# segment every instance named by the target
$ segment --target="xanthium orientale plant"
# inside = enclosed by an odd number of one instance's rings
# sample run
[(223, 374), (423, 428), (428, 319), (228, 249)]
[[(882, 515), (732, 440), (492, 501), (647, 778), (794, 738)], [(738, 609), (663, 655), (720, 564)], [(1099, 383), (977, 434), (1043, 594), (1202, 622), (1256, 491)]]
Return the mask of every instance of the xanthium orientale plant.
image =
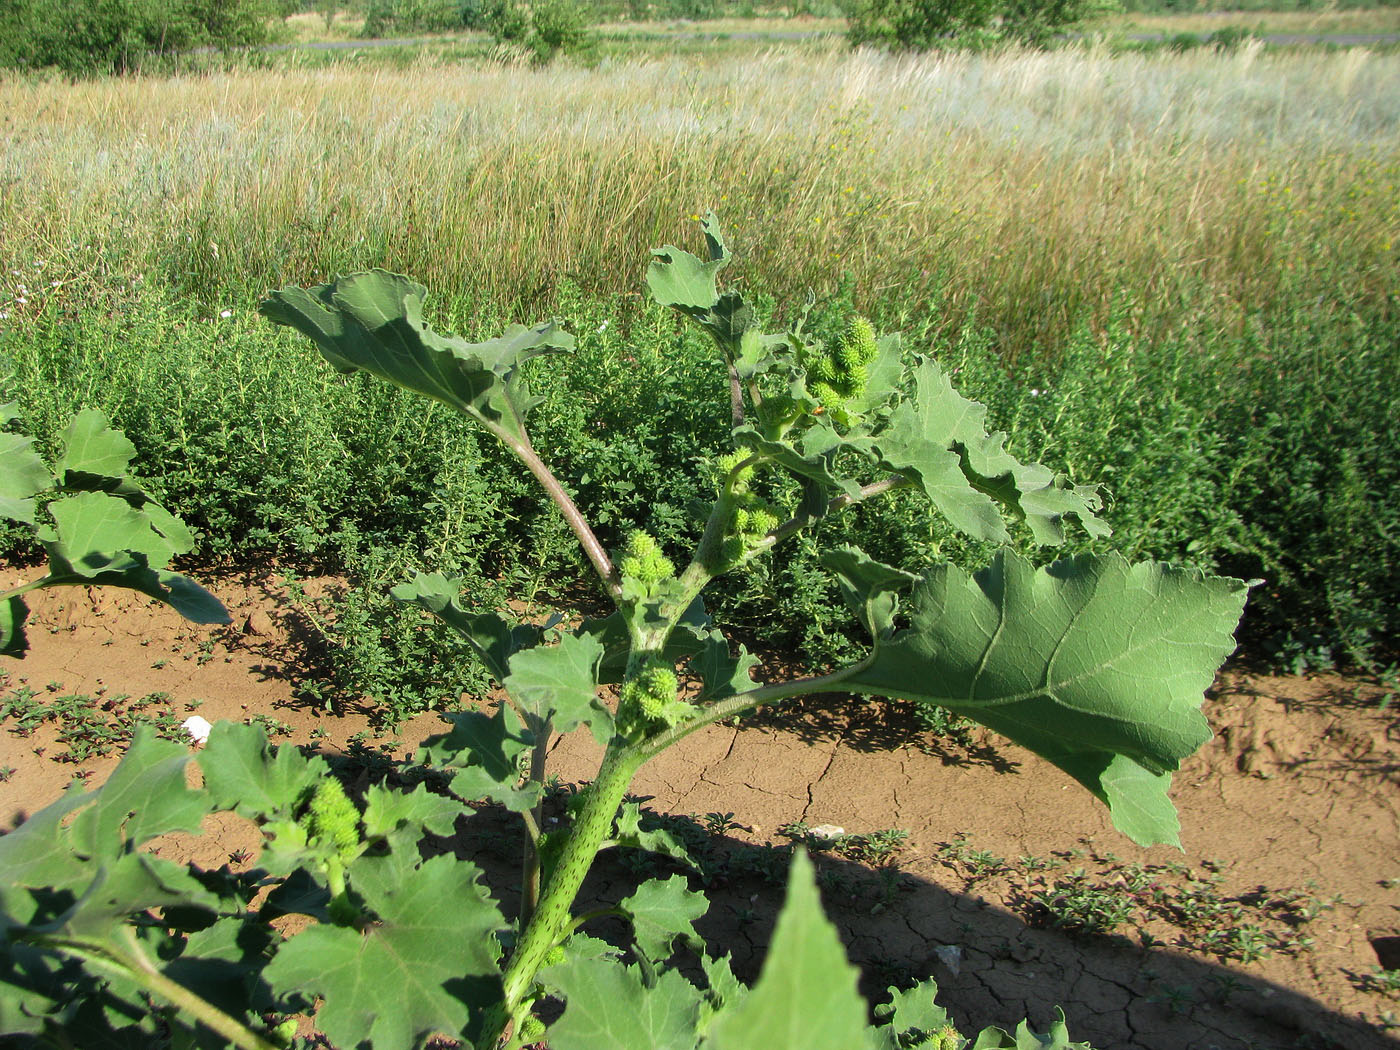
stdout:
[[(1179, 824), (1167, 791), (1173, 770), (1211, 735), (1199, 706), (1215, 670), (1230, 650), (1248, 586), (1156, 564), (1086, 555), (1038, 567), (1007, 548), (976, 575), (948, 563), (893, 567), (847, 545), (827, 552), (824, 563), (871, 639), (864, 656), (825, 674), (788, 681), (755, 681), (756, 658), (732, 646), (706, 616), (701, 594), (713, 579), (769, 552), (821, 519), (900, 488), (919, 494), (956, 527), (981, 540), (1009, 541), (1008, 522), (1022, 522), (1040, 544), (1058, 544), (1071, 523), (1102, 536), (1096, 493), (1010, 455), (1003, 434), (986, 432), (984, 407), (957, 394), (935, 359), (906, 352), (858, 317), (833, 347), (797, 330), (767, 334), (741, 295), (716, 285), (729, 256), (713, 215), (704, 220), (705, 257), (669, 246), (655, 252), (645, 280), (653, 297), (706, 329), (730, 377), (733, 450), (713, 463), (713, 503), (694, 550), (681, 560), (640, 531), (611, 553), (531, 442), (525, 362), (573, 343), (555, 324), (515, 328), (479, 344), (440, 334), (423, 322), (424, 287), (382, 270), (270, 294), (262, 313), (309, 336), (336, 369), (368, 373), (456, 408), (507, 445), (561, 511), (613, 607), (568, 630), (559, 616), (540, 627), (468, 608), (455, 579), (422, 573), (392, 594), (435, 615), (477, 654), (507, 697), (494, 711), (458, 711), (415, 758), (443, 788), (369, 786), (361, 801), (348, 798), (321, 757), (270, 744), (256, 727), (218, 724), (199, 755), (143, 734), (103, 788), (71, 792), (0, 840), (0, 1023), (54, 1046), (139, 1045), (164, 1032), (176, 1047), (284, 1048), (295, 1040), (297, 1014), (340, 1050), (400, 1050), (443, 1036), (482, 1050), (544, 1041), (555, 1050), (814, 1050), (1072, 1047), (1061, 1016), (1048, 1034), (992, 1028), (964, 1038), (935, 1003), (932, 981), (895, 993), (871, 1023), (834, 927), (822, 916), (810, 861), (798, 851), (769, 953), (752, 988), (736, 980), (728, 957), (707, 953), (694, 925), (709, 903), (679, 875), (646, 881), (612, 909), (577, 913), (578, 890), (600, 851), (623, 845), (686, 859), (684, 848), (664, 830), (644, 830), (626, 789), (643, 763), (702, 727), (760, 706), (817, 693), (909, 698), (979, 721), (1056, 764), (1106, 804), (1118, 829), (1140, 844), (1177, 843)], [(484, 799), (518, 815), (527, 840), (519, 909), (502, 910), (470, 861), (419, 851), (424, 835), (450, 836), (470, 804)], [(243, 874), (178, 864), (144, 847), (169, 832), (194, 832), (212, 811), (237, 813), (262, 828), (262, 852)], [(587, 729), (605, 750), (598, 772), (558, 830), (541, 827), (547, 752), (554, 735)], [(22, 520), (41, 474), (23, 454), (5, 470), (6, 511)], [(150, 544), (135, 530), (94, 531), (93, 549), (136, 562)], [(586, 932), (603, 913), (628, 919), (631, 943), (615, 947)], [(782, 476), (796, 480), (790, 506), (769, 495)], [(300, 917), (289, 936), (270, 923), (291, 913)], [(682, 947), (698, 956), (698, 967), (680, 968)]]

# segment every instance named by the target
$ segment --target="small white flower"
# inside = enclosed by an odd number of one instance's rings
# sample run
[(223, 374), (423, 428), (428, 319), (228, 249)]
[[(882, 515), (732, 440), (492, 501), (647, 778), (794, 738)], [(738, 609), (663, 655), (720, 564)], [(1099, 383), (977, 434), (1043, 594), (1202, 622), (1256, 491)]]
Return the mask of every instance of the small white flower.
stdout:
[(212, 728), (212, 724), (201, 716), (195, 715), (185, 720), (181, 725), (190, 736), (194, 744), (201, 745), (207, 742)]
[(52, 280), (50, 287), (58, 287), (62, 284), (61, 280)]
[(8, 311), (0, 311), (0, 320), (8, 319), (9, 315)]
[(226, 309), (220, 312), (220, 318), (228, 319), (232, 316), (232, 309)]
[(609, 322), (606, 318), (598, 327), (596, 330), (598, 333), (602, 333), (607, 329)]
[(1041, 395), (1041, 390), (1034, 388), (1030, 389), (1030, 395), (1033, 397), (1037, 397)]
[(22, 305), (27, 304), (28, 300), (23, 296), (18, 296), (15, 298), (15, 302)]

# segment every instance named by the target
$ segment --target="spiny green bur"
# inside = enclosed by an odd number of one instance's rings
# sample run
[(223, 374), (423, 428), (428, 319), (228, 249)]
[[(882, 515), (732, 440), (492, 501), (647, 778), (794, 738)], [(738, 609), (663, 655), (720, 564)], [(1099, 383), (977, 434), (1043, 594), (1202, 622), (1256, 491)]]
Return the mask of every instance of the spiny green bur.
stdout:
[(679, 682), (673, 668), (659, 661), (654, 661), (623, 683), (620, 693), (617, 721), (620, 730), (630, 739), (637, 740), (675, 725), (694, 714), (695, 706), (678, 699)]
[(868, 367), (877, 354), (874, 328), (866, 318), (857, 315), (851, 319), (840, 342), (833, 350), (810, 352), (803, 361), (810, 393), (835, 420), (843, 425), (850, 425), (851, 418), (846, 402), (864, 394), (868, 380)]
[(633, 530), (629, 535), (619, 561), (619, 570), (624, 580), (635, 581), (645, 593), (650, 594), (657, 585), (675, 575), (675, 566), (664, 553), (655, 539), (643, 530)]
[(326, 777), (319, 782), (308, 804), (304, 825), (309, 842), (320, 847), (344, 863), (353, 859), (361, 845), (358, 811), (346, 795), (339, 781), (333, 777)]
[(753, 465), (737, 469), (751, 455), (745, 451), (737, 450), (715, 459), (714, 468), (717, 483), (722, 489), (726, 482), (729, 486), (731, 510), (727, 524), (726, 537), (721, 549), (721, 569), (726, 570), (735, 566), (772, 530), (778, 526), (781, 519), (771, 504), (750, 490), (749, 483), (755, 472)]

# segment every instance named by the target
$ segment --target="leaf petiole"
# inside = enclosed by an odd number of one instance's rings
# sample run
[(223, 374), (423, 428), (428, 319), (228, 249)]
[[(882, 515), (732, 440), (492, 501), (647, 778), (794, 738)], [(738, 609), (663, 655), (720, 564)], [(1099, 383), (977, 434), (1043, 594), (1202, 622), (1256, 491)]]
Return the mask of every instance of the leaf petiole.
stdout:
[(92, 969), (130, 980), (154, 996), (164, 1000), (242, 1050), (282, 1050), (278, 1045), (264, 1038), (195, 993), (165, 976), (145, 956), (136, 942), (134, 928), (127, 926), (121, 928), (121, 934), (128, 943), (125, 949), (109, 942), (79, 938), (44, 935), (32, 938), (32, 943), (78, 957)]

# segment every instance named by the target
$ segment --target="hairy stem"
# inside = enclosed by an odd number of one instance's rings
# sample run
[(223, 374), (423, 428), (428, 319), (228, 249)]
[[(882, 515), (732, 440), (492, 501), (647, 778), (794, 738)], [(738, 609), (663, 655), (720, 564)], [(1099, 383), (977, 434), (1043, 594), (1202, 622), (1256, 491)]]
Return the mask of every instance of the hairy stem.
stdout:
[(537, 974), (549, 952), (570, 930), (572, 905), (600, 847), (610, 833), (617, 810), (643, 758), (634, 748), (623, 747), (608, 750), (595, 780), (587, 790), (587, 796), (532, 917), (524, 930), (503, 976), (503, 998), (484, 1024), (479, 1050), (494, 1050), (516, 1010), (531, 992)]
[(48, 937), (36, 938), (36, 943), (77, 956), (91, 967), (132, 981), (149, 993), (171, 1004), (184, 1014), (207, 1027), (241, 1050), (281, 1050), (278, 1046), (247, 1027), (198, 995), (162, 974), (142, 953), (131, 928), (126, 926), (123, 931), (128, 944), (123, 948), (109, 942), (78, 938)]

